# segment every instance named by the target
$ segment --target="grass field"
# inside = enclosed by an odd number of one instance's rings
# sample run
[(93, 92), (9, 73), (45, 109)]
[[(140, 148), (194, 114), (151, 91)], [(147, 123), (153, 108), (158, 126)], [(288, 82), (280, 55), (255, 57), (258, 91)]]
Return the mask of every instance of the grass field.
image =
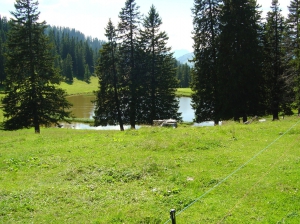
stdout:
[(176, 92), (176, 95), (179, 96), (190, 97), (192, 93), (192, 92), (191, 88), (178, 88)]
[(75, 81), (71, 84), (70, 84), (63, 82), (60, 84), (60, 88), (66, 90), (68, 95), (87, 94), (93, 94), (93, 91), (97, 91), (99, 87), (98, 82), (98, 78), (94, 76), (92, 76), (90, 82), (90, 83), (76, 79), (73, 80)]
[(1, 131), (0, 162), (0, 223), (153, 223), (170, 223), (169, 212), (174, 207), (177, 211), (177, 224), (190, 223), (300, 223), (300, 125), (298, 117), (294, 116), (275, 122), (269, 120), (245, 125), (226, 121), (222, 126), (210, 127), (194, 127), (186, 125), (179, 125), (178, 129), (153, 127), (144, 127), (138, 130), (118, 131), (101, 131), (48, 128), (42, 129), (40, 135), (33, 134), (33, 130)]

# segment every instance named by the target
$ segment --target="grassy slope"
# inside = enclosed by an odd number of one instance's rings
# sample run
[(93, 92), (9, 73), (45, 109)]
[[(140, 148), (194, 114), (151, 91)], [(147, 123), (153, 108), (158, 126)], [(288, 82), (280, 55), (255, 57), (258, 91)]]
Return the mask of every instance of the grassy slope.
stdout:
[(191, 88), (178, 88), (176, 92), (176, 93), (177, 96), (181, 96), (190, 97), (192, 93), (192, 92)]
[(74, 81), (71, 85), (64, 82), (62, 82), (59, 87), (66, 90), (68, 95), (85, 94), (92, 94), (94, 90), (95, 91), (98, 90), (98, 78), (92, 76), (89, 84), (85, 82), (80, 80), (74, 79)]
[[(174, 208), (178, 211), (185, 209), (182, 213), (177, 212), (177, 223), (299, 223), (300, 217), (300, 168), (300, 123), (285, 134), (292, 125), (300, 120), (296, 116), (276, 122), (253, 123), (245, 125), (228, 122), (222, 126), (197, 128), (181, 125), (178, 129), (146, 127), (139, 130), (117, 131), (92, 131), (48, 128), (42, 130), (40, 135), (34, 135), (32, 129), (9, 132), (1, 131), (0, 164), (0, 223), (163, 223), (169, 219), (169, 209)], [(248, 161), (247, 165), (241, 166)], [(196, 199), (195, 203), (189, 206)]]
[[(89, 84), (83, 81), (82, 81), (75, 79), (74, 80), (73, 84), (61, 83), (60, 87), (66, 90), (68, 94), (68, 95), (85, 94), (92, 94), (94, 90), (95, 91), (98, 90), (98, 78), (96, 77), (91, 77), (91, 81)], [(176, 92), (176, 95), (181, 96), (191, 96), (192, 90), (189, 88), (178, 88)]]

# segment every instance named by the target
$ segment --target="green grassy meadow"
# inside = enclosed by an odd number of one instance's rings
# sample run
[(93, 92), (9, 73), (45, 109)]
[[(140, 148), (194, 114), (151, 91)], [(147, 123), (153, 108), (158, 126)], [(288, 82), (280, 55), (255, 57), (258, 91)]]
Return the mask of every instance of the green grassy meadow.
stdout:
[[(85, 82), (80, 80), (74, 79), (74, 83), (70, 84), (63, 82), (60, 84), (60, 88), (64, 89), (66, 90), (68, 95), (85, 94), (93, 94), (93, 92), (98, 90), (99, 86), (98, 82), (98, 78), (94, 76), (92, 76), (89, 84)], [(192, 93), (192, 90), (189, 88), (178, 88), (176, 92), (176, 95), (179, 96), (183, 96), (190, 97)]]
[(84, 81), (76, 79), (73, 80), (75, 81), (71, 84), (69, 84), (65, 82), (61, 82), (60, 86), (59, 87), (65, 90), (66, 90), (68, 95), (87, 94), (93, 94), (93, 92), (98, 90), (99, 87), (98, 82), (98, 78), (94, 76), (92, 76), (90, 80), (90, 83), (88, 83)]
[(176, 95), (178, 96), (185, 97), (189, 97), (191, 96), (192, 92), (191, 88), (177, 88)]
[(266, 122), (255, 122), (248, 125), (225, 121), (222, 126), (210, 127), (195, 127), (181, 124), (178, 128), (144, 127), (138, 130), (116, 131), (103, 131), (43, 128), (38, 136), (32, 129), (15, 131), (1, 131), (0, 152), (0, 223), (153, 223), (170, 223), (169, 210), (175, 207), (177, 224), (186, 223), (300, 223), (300, 121), (298, 116), (292, 116), (273, 123), (269, 118)]

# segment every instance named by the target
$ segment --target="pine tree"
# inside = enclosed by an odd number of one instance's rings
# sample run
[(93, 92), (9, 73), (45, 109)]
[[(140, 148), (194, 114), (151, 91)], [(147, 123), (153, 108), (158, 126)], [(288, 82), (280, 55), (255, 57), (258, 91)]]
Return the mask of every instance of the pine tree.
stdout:
[(85, 82), (90, 83), (91, 72), (90, 71), (89, 66), (90, 65), (86, 64), (85, 65), (84, 80)]
[(131, 128), (134, 129), (136, 124), (137, 118), (138, 94), (138, 90), (140, 86), (138, 74), (139, 74), (136, 61), (137, 60), (138, 42), (138, 38), (139, 30), (138, 26), (140, 22), (140, 16), (139, 7), (136, 5), (135, 0), (126, 0), (124, 8), (121, 9), (119, 16), (120, 21), (118, 25), (118, 36), (120, 44), (120, 53), (119, 70), (126, 81), (126, 83), (123, 83), (125, 89), (127, 85), (129, 89), (128, 93), (130, 94), (124, 96), (124, 102), (128, 102), (128, 106), (130, 121)]
[(6, 56), (7, 61), (6, 66), (7, 76), (5, 90), (6, 94), (2, 102), (4, 106), (4, 117), (8, 119), (4, 123), (4, 128), (8, 130), (12, 130), (24, 128), (34, 127), (36, 133), (40, 133), (40, 125), (49, 125), (65, 119), (71, 113), (64, 111), (71, 106), (65, 98), (66, 94), (63, 90), (56, 87), (60, 80), (60, 78), (53, 66), (54, 59), (51, 53), (51, 49), (49, 42), (44, 33), (46, 27), (45, 22), (38, 23), (39, 16), (38, 7), (38, 2), (29, 0), (17, 0), (15, 3), (15, 11), (11, 13), (15, 18), (10, 21), (10, 28), (7, 44), (8, 50)]
[(6, 77), (6, 74), (4, 69), (5, 61), (4, 55), (5, 53), (5, 44), (7, 37), (8, 27), (8, 23), (6, 17), (1, 17), (1, 14), (0, 17), (0, 86), (4, 84), (4, 81)]
[(220, 29), (220, 38), (218, 58), (219, 73), (218, 77), (219, 87), (219, 94), (220, 118), (225, 119), (230, 119), (233, 117), (235, 121), (239, 121), (241, 116), (246, 123), (248, 116), (253, 116), (260, 115), (262, 109), (260, 103), (260, 99), (262, 95), (260, 87), (262, 82), (261, 67), (261, 57), (260, 38), (259, 34), (260, 30), (260, 17), (255, 0), (226, 0), (222, 9), (222, 15), (220, 19), (221, 24)]
[(282, 107), (286, 108), (286, 104), (284, 101), (285, 90), (284, 89), (285, 85), (284, 78), (285, 74), (285, 70), (284, 35), (285, 26), (284, 25), (284, 18), (281, 14), (281, 9), (280, 11), (278, 0), (272, 0), (271, 11), (267, 15), (265, 27), (264, 32), (264, 51), (265, 57), (264, 64), (264, 71), (267, 85), (268, 99), (268, 105), (269, 109), (273, 116), (273, 120), (279, 120), (279, 112), (281, 111)]
[(289, 12), (287, 20), (288, 35), (287, 48), (287, 56), (290, 63), (292, 78), (293, 76), (292, 81), (293, 85), (292, 86), (294, 90), (296, 98), (296, 103), (298, 111), (299, 116), (300, 114), (300, 1), (298, 0), (291, 0), (289, 8)]
[(182, 64), (178, 61), (177, 65), (176, 66), (176, 78), (178, 79), (179, 83), (178, 87), (181, 88), (188, 88), (190, 87), (191, 77), (191, 68), (187, 63), (183, 64)]
[(217, 125), (220, 118), (220, 107), (219, 92), (220, 88), (219, 85), (217, 60), (218, 58), (218, 37), (220, 34), (219, 22), (220, 24), (220, 11), (222, 4), (222, 0), (195, 0), (192, 12), (194, 17), (193, 21), (194, 29), (193, 34), (194, 46), (193, 44), (194, 52), (194, 67), (192, 70), (192, 78), (191, 87), (194, 92), (192, 96), (192, 106), (195, 111), (195, 121), (198, 122), (209, 120), (213, 120)]
[(100, 51), (100, 56), (97, 68), (96, 69), (96, 74), (99, 79), (99, 91), (96, 92), (95, 109), (95, 125), (104, 125), (110, 124), (114, 125), (119, 124), (121, 129), (119, 130), (124, 131), (124, 130), (120, 99), (120, 92), (118, 80), (119, 80), (117, 72), (117, 63), (118, 59), (117, 54), (116, 31), (113, 24), (110, 19), (105, 30), (108, 41), (103, 47)]
[(73, 65), (72, 56), (69, 54), (67, 54), (67, 56), (65, 60), (63, 60), (63, 75), (65, 78), (65, 79), (68, 83), (72, 83), (73, 81)]
[(145, 122), (149, 124), (153, 124), (153, 120), (171, 118), (180, 120), (180, 114), (177, 113), (179, 107), (177, 99), (175, 98), (175, 94), (177, 83), (175, 76), (176, 72), (173, 68), (173, 59), (170, 50), (171, 50), (167, 45), (168, 35), (164, 32), (160, 31), (162, 21), (155, 7), (152, 5), (148, 14), (143, 21), (143, 28), (140, 32), (140, 46), (144, 53), (143, 61), (138, 64), (142, 64), (145, 70), (143, 82), (144, 94), (140, 94), (144, 97), (142, 103), (139, 105), (145, 113), (139, 113), (139, 116), (144, 115)]
[(0, 86), (2, 86), (6, 76), (5, 74), (4, 67), (4, 46), (3, 46), (4, 44), (2, 43), (2, 39), (0, 36)]

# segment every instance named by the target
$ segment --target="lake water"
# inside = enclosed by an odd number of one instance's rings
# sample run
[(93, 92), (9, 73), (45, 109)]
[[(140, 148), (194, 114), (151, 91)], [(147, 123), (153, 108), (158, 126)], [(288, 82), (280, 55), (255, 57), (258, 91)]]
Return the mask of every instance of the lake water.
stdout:
[[(73, 104), (73, 106), (71, 110), (75, 117), (80, 118), (85, 118), (92, 119), (94, 115), (94, 110), (95, 108), (91, 101), (95, 100), (95, 96), (91, 95), (74, 95), (76, 96), (71, 96), (67, 97), (68, 101)], [(179, 100), (179, 112), (181, 112), (182, 113), (183, 121), (190, 122), (192, 122), (194, 117), (194, 112), (190, 104), (191, 104), (191, 98), (187, 97), (180, 97)]]

